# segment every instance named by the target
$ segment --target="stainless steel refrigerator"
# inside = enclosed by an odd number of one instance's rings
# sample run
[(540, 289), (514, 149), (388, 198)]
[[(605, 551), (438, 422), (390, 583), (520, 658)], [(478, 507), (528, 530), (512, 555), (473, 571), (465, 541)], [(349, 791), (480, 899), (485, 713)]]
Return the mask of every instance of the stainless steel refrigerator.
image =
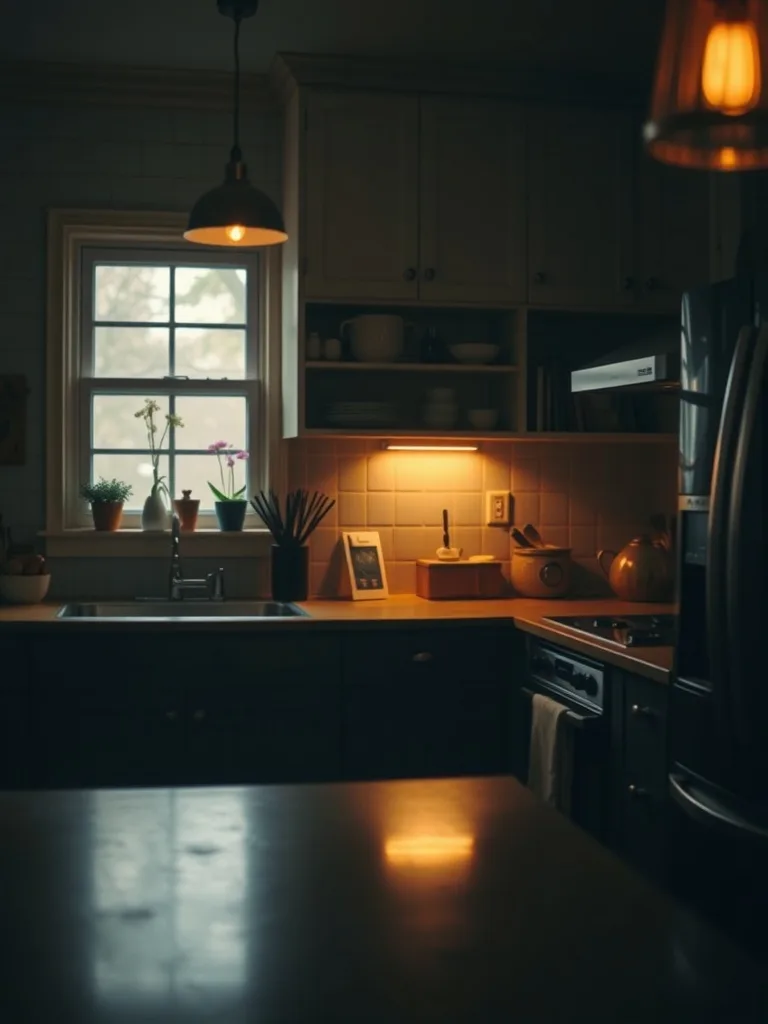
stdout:
[(768, 540), (768, 277), (755, 276), (704, 287), (685, 294), (682, 306), (680, 458), (679, 477), (679, 619), (674, 682), (670, 696), (671, 883), (678, 893), (742, 942), (764, 953), (768, 946)]

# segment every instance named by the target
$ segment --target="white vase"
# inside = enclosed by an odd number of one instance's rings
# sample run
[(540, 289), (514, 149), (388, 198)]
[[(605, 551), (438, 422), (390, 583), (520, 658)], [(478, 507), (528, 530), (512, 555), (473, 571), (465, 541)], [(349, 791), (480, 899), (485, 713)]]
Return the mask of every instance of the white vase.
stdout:
[(153, 491), (146, 499), (143, 508), (141, 518), (142, 531), (162, 531), (168, 529), (169, 521), (169, 517), (161, 495), (158, 491)]

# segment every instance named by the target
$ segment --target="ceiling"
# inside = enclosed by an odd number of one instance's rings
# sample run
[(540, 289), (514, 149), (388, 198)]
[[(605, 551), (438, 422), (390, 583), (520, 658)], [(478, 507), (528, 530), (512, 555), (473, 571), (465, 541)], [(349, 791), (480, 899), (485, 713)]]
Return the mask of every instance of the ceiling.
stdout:
[[(664, 0), (578, 0), (314, 0), (261, 0), (258, 14), (244, 25), (241, 49), (244, 69), (264, 72), (275, 52), (456, 57), (468, 60), (484, 57), (513, 62), (514, 66), (549, 68), (650, 79), (660, 28)], [(119, 5), (110, 0), (35, 0), (4, 5), (0, 38), (0, 56), (12, 59), (116, 64), (149, 67), (224, 69), (230, 67), (231, 45), (230, 26), (217, 12), (215, 0), (130, 0)]]

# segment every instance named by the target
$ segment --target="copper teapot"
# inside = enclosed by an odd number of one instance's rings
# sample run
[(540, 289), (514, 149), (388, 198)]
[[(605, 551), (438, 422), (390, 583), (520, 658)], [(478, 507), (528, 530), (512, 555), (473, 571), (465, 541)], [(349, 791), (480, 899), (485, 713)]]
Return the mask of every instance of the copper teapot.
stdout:
[[(597, 561), (607, 578), (614, 593), (622, 600), (644, 602), (669, 600), (672, 596), (674, 567), (670, 552), (665, 544), (643, 533), (633, 539), (618, 553), (606, 549), (598, 552)], [(608, 555), (613, 557), (607, 569), (604, 560)]]

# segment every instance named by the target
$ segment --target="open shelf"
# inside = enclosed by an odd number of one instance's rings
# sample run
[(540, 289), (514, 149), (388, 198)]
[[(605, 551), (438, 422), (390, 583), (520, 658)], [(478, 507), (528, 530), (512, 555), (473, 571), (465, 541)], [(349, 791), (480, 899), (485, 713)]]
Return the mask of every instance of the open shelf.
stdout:
[(448, 372), (506, 374), (517, 372), (518, 367), (515, 365), (485, 364), (398, 362), (394, 363), (378, 362), (323, 361), (307, 361), (304, 366), (309, 370), (332, 371), (368, 371), (444, 373)]

